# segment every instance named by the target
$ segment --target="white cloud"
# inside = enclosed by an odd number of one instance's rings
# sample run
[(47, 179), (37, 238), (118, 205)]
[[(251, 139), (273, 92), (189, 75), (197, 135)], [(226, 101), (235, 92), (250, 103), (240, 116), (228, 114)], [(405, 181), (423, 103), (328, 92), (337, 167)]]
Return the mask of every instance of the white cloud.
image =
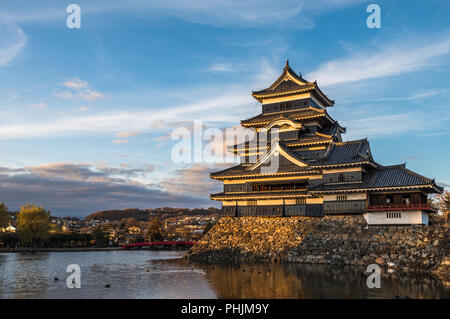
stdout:
[(115, 144), (127, 144), (130, 142), (126, 139), (116, 139), (115, 141), (114, 139), (112, 143)]
[(318, 69), (306, 75), (306, 78), (310, 80), (317, 80), (321, 86), (325, 86), (364, 80), (387, 77), (411, 72), (421, 70), (432, 63), (434, 58), (450, 53), (450, 35), (448, 34), (429, 42), (429, 40), (415, 41), (411, 41), (412, 44), (393, 43), (386, 45), (381, 49), (370, 51), (367, 50), (354, 53), (347, 57), (334, 60), (321, 65)]
[(63, 86), (73, 91), (58, 91), (53, 94), (59, 98), (66, 99), (81, 99), (89, 101), (93, 101), (101, 99), (105, 97), (104, 95), (96, 90), (89, 87), (89, 83), (78, 78), (74, 78), (63, 82)]
[(33, 109), (36, 109), (41, 110), (46, 109), (48, 105), (42, 102), (34, 104), (30, 104), (27, 106)]
[(86, 88), (88, 88), (89, 85), (88, 82), (80, 80), (81, 79), (75, 78), (74, 79), (68, 80), (63, 83), (64, 86), (70, 89), (78, 90)]
[[(377, 102), (398, 101), (411, 101), (415, 100), (443, 94), (444, 93), (448, 92), (448, 89), (444, 89), (440, 90), (432, 90), (419, 93), (408, 96), (400, 97), (385, 97), (369, 100), (372, 102)], [(358, 100), (361, 101), (361, 99)]]
[(136, 130), (133, 130), (129, 131), (124, 131), (116, 133), (115, 137), (116, 136), (118, 138), (127, 138), (132, 137), (138, 135), (142, 133), (142, 131)]
[(237, 70), (236, 66), (230, 63), (217, 63), (208, 67), (207, 71), (214, 72), (236, 72)]
[[(111, 12), (137, 12), (141, 15), (154, 16), (172, 16), (183, 20), (200, 24), (206, 24), (218, 26), (231, 25), (257, 26), (278, 24), (282, 23), (292, 26), (288, 21), (294, 18), (302, 23), (293, 24), (297, 27), (310, 28), (312, 24), (310, 20), (316, 15), (321, 13), (340, 9), (363, 2), (365, 0), (286, 0), (281, 3), (275, 0), (215, 0), (203, 1), (167, 0), (130, 0), (125, 2), (121, 1), (99, 0), (94, 2), (89, 0), (77, 0), (84, 13), (95, 14), (107, 14)], [(32, 22), (61, 20), (66, 15), (64, 10), (55, 10), (59, 5), (59, 0), (49, 0), (44, 3), (29, 4), (25, 7), (5, 4), (0, 13), (0, 19)]]
[[(15, 26), (1, 26), (2, 32), (7, 35), (7, 39), (3, 39), (3, 37), (0, 37), (0, 66), (4, 66), (8, 64), (21, 53), (27, 42), (27, 38), (23, 31), (19, 27)], [(14, 43), (10, 43), (13, 38)], [(2, 42), (8, 42), (5, 44)]]

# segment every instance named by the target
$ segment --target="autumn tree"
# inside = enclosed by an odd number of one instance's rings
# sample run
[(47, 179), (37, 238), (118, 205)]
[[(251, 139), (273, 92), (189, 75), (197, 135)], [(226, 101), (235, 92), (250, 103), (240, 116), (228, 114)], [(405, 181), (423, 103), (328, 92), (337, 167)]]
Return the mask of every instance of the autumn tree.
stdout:
[(27, 246), (31, 245), (35, 247), (41, 245), (48, 240), (49, 236), (50, 224), (50, 212), (44, 209), (44, 207), (39, 207), (32, 205), (27, 204), (21, 208), (17, 218), (17, 229), (19, 237), (21, 244)]
[(102, 227), (102, 225), (97, 225), (99, 226), (94, 227), (92, 234), (95, 241), (95, 245), (98, 247), (107, 247), (109, 243), (110, 238), (109, 237), (109, 233), (105, 227)]
[(215, 222), (210, 221), (209, 220), (206, 224), (204, 229), (203, 230), (202, 236), (206, 234), (215, 224)]
[(6, 227), (8, 224), (9, 220), (9, 216), (8, 209), (4, 203), (2, 201), (0, 204), (0, 228)]
[(448, 191), (444, 191), (444, 193), (435, 195), (432, 200), (432, 206), (439, 210), (440, 211), (445, 213), (450, 211), (450, 192)]
[(151, 242), (155, 241), (159, 241), (163, 239), (163, 235), (162, 222), (161, 218), (158, 216), (154, 216), (150, 221), (146, 232), (147, 236)]

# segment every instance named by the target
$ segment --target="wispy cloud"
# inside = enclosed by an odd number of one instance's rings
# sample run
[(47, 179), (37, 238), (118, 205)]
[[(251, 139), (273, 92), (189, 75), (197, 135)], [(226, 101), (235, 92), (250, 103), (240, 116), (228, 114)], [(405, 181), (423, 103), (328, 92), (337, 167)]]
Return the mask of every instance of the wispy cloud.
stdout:
[(404, 135), (420, 135), (435, 134), (439, 135), (448, 134), (450, 130), (440, 130), (436, 133), (435, 128), (445, 126), (450, 121), (450, 117), (446, 112), (442, 112), (439, 116), (422, 111), (414, 110), (407, 112), (395, 112), (397, 113), (387, 112), (384, 116), (377, 113), (375, 108), (368, 112), (361, 112), (349, 116), (341, 122), (346, 127), (348, 132), (344, 136), (345, 139), (357, 139), (366, 137), (373, 138), (381, 138)]
[(111, 142), (114, 144), (128, 144), (129, 142), (129, 140), (125, 139), (116, 139)]
[(70, 89), (78, 90), (86, 88), (88, 88), (89, 85), (88, 82), (80, 80), (79, 78), (73, 78), (75, 79), (68, 80), (63, 83), (64, 86)]
[(129, 131), (124, 131), (116, 133), (115, 136), (118, 138), (127, 138), (131, 137), (136, 136), (142, 133), (142, 131), (136, 130), (131, 130)]
[[(411, 101), (425, 98), (429, 97), (443, 94), (449, 91), (447, 90), (449, 89), (444, 89), (440, 90), (432, 90), (420, 93), (409, 95), (411, 96), (397, 97), (383, 97), (375, 99), (366, 100), (366, 101), (373, 102), (377, 102), (398, 101)], [(358, 100), (361, 101), (361, 99)]]
[(40, 102), (39, 103), (33, 104), (29, 104), (28, 107), (34, 109), (41, 110), (46, 109), (48, 105), (46, 103)]
[(101, 99), (105, 97), (103, 94), (94, 89), (91, 89), (88, 82), (79, 79), (79, 78), (76, 78), (65, 81), (62, 83), (64, 87), (72, 91), (62, 91), (58, 90), (53, 94), (56, 96), (63, 99), (81, 99), (89, 101), (93, 101)]
[(198, 164), (195, 164), (179, 169), (173, 172), (174, 177), (170, 177), (163, 180), (161, 183), (165, 190), (171, 193), (178, 194), (187, 194), (197, 196), (208, 196), (208, 193), (219, 192), (221, 188), (221, 184), (209, 177), (209, 173), (212, 171), (229, 167), (229, 164), (218, 164), (212, 165)]
[[(134, 110), (104, 112), (93, 115), (81, 113), (77, 116), (62, 116), (57, 119), (48, 119), (37, 122), (31, 118), (27, 120), (23, 118), (17, 122), (0, 126), (0, 139), (21, 138), (37, 138), (49, 136), (65, 136), (82, 133), (105, 132), (103, 133), (118, 132), (122, 137), (135, 135), (139, 132), (166, 129), (162, 123), (174, 123), (182, 121), (191, 121), (200, 119), (204, 121), (221, 122), (231, 121), (236, 122), (236, 113), (242, 112), (244, 106), (252, 105), (253, 100), (247, 90), (233, 86), (226, 89), (222, 95), (211, 94), (211, 97), (203, 97), (186, 104), (180, 104), (158, 110), (140, 111)], [(119, 139), (113, 143), (126, 143), (125, 140)]]
[(217, 64), (210, 65), (207, 69), (207, 71), (214, 72), (235, 72), (237, 71), (237, 67), (234, 65), (230, 63), (215, 63)]
[[(14, 26), (8, 25), (2, 25), (0, 28), (6, 34), (8, 34), (8, 41), (6, 41), (6, 44), (0, 42), (0, 67), (7, 65), (21, 53), (27, 42), (27, 38), (23, 31), (18, 26), (12, 25)], [(14, 43), (10, 43), (13, 38)]]
[(44, 206), (56, 215), (63, 215), (84, 216), (97, 210), (126, 208), (130, 207), (151, 208), (164, 206), (183, 207), (208, 207), (213, 204), (204, 193), (202, 197), (167, 191), (159, 185), (154, 184), (137, 182), (134, 177), (151, 173), (154, 169), (152, 164), (142, 168), (118, 167), (94, 166), (87, 164), (62, 163), (51, 163), (43, 165), (19, 168), (14, 169), (10, 168), (0, 167), (0, 191), (8, 206), (12, 209), (17, 209), (26, 203), (30, 203)]
[(306, 79), (317, 80), (322, 86), (326, 86), (363, 80), (387, 77), (411, 72), (421, 70), (433, 63), (433, 59), (450, 53), (450, 35), (447, 34), (438, 38), (433, 38), (433, 41), (426, 39), (411, 41), (414, 44), (396, 43), (391, 43), (384, 46), (380, 49), (375, 48), (371, 50), (363, 50), (353, 53), (346, 57), (327, 62), (318, 67), (318, 69), (306, 75)]
[[(303, 23), (296, 24), (296, 27), (310, 28), (313, 24), (311, 20), (315, 15), (325, 12), (342, 9), (363, 2), (363, 0), (318, 0), (314, 1), (304, 0), (285, 0), (282, 5), (277, 0), (249, 0), (245, 1), (237, 0), (212, 0), (208, 1), (160, 0), (149, 1), (143, 0), (130, 0), (126, 2), (105, 0), (92, 1), (86, 0), (80, 0), (76, 2), (83, 8), (83, 12), (91, 14), (102, 14), (111, 12), (138, 12), (143, 15), (156, 16), (170, 16), (194, 23), (221, 26), (237, 25), (244, 26), (257, 26), (278, 24), (282, 23), (288, 25), (289, 20), (295, 18)], [(0, 18), (18, 21), (37, 22), (61, 19), (65, 15), (65, 11), (55, 9), (59, 4), (59, 0), (51, 0), (44, 3), (17, 8), (15, 5), (5, 6), (4, 12), (0, 13)]]

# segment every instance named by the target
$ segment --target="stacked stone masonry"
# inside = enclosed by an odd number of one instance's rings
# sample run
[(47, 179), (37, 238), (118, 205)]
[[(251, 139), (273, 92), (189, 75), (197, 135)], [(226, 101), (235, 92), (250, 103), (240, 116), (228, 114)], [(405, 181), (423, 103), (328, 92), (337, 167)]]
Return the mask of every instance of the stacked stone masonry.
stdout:
[(243, 261), (247, 262), (262, 261), (304, 263), (317, 263), (343, 265), (353, 265), (366, 266), (372, 263), (377, 263), (384, 267), (389, 267), (404, 270), (421, 270), (437, 272), (448, 276), (450, 241), (448, 225), (415, 226), (372, 226), (368, 227), (363, 216), (359, 215), (340, 216), (279, 218), (273, 217), (224, 217), (187, 253), (186, 258), (197, 261), (221, 262), (226, 261)]

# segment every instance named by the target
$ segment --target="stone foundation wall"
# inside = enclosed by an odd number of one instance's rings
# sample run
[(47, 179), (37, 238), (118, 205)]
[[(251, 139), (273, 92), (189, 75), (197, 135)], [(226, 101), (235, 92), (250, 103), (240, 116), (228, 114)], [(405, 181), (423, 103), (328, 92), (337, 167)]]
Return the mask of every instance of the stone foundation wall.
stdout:
[(351, 216), (326, 216), (322, 218), (308, 217), (270, 218), (272, 217), (224, 217), (187, 253), (186, 258), (198, 261), (220, 262), (225, 261), (263, 261), (360, 265), (366, 266), (372, 263), (377, 263), (385, 267), (394, 267), (398, 269), (409, 270), (419, 269), (444, 273), (448, 271), (447, 265), (450, 247), (449, 229), (448, 225), (425, 226), (416, 225), (412, 226), (374, 226), (368, 227), (363, 216), (359, 215)]
[(424, 270), (431, 270), (439, 266), (449, 251), (449, 227), (444, 225), (430, 226), (417, 225), (411, 226), (372, 226), (368, 227), (363, 216), (359, 215), (352, 216), (325, 216), (318, 226), (314, 228), (298, 246), (288, 253), (287, 258), (288, 262), (311, 263), (344, 264), (349, 265), (367, 265), (373, 263), (377, 263), (383, 266), (407, 270), (419, 269)]
[(209, 231), (186, 255), (187, 258), (197, 261), (270, 261), (285, 261), (287, 257), (287, 253), (297, 246), (311, 230), (315, 226), (320, 223), (320, 219), (312, 217), (291, 217), (287, 218), (277, 217), (222, 217)]

